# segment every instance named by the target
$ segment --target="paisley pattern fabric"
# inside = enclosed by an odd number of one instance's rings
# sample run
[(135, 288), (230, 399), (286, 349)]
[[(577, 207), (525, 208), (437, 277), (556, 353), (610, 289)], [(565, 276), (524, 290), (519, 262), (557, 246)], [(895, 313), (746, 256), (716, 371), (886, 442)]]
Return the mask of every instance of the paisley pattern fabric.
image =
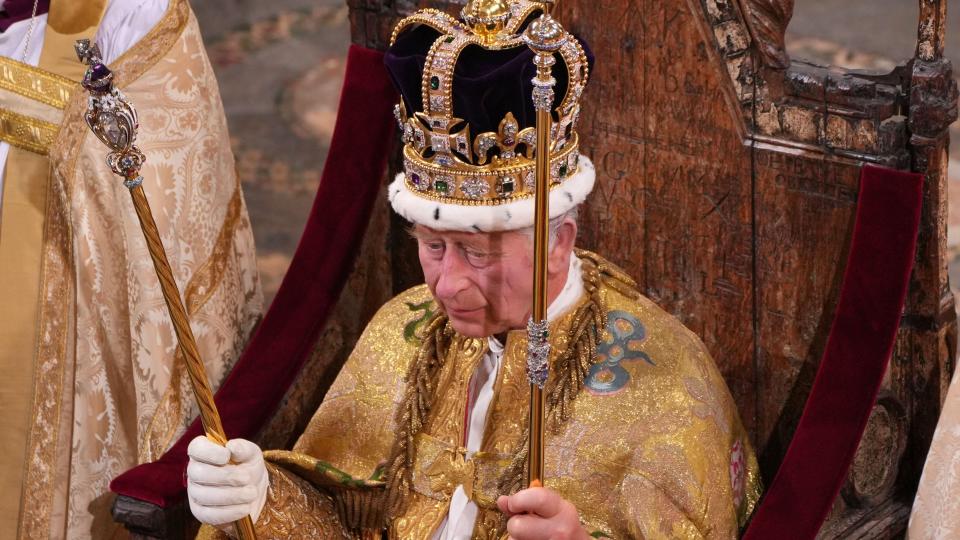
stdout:
[(960, 370), (955, 370), (953, 380), (947, 395), (925, 464), (909, 522), (908, 535), (909, 540), (921, 540), (948, 539), (960, 537)]
[[(603, 284), (599, 292), (613, 330), (605, 347), (607, 359), (626, 372), (615, 392), (585, 389), (574, 399), (572, 417), (547, 434), (545, 458), (546, 485), (576, 504), (589, 533), (617, 538), (735, 538), (761, 495), (756, 459), (725, 383), (701, 342), (681, 324), (637, 292)], [(378, 468), (390, 452), (396, 426), (395, 411), (406, 389), (405, 374), (419, 347), (410, 337), (410, 325), (420, 319), (432, 300), (425, 285), (407, 291), (386, 304), (369, 324), (349, 360), (291, 453), (266, 452), (273, 480), (289, 488), (291, 483), (277, 477), (278, 467), (312, 481), (317, 492), (336, 500), (354, 496), (361, 482), (370, 492), (363, 505), (382, 505)], [(479, 359), (486, 351), (486, 340), (454, 336), (438, 376), (438, 390), (423, 430), (416, 436), (412, 486), (404, 513), (387, 524), (389, 538), (430, 539), (448, 512), (453, 485), (465, 485), (480, 509), (473, 538), (496, 538), (502, 519), (494, 504), (499, 478), (524, 441), (529, 393), (525, 370), (526, 333), (509, 332), (480, 451), (465, 461), (461, 452), (468, 384)], [(323, 504), (272, 493), (267, 504), (271, 523), (282, 513), (293, 516), (323, 508)], [(564, 352), (575, 309), (551, 323), (552, 362)], [(332, 466), (350, 476), (339, 486), (315, 472)], [(342, 525), (362, 535), (371, 533), (364, 523), (341, 512)], [(273, 530), (265, 520), (256, 524), (260, 538), (276, 538), (292, 529)], [(367, 508), (364, 515), (384, 515), (380, 508)], [(357, 511), (360, 503), (338, 505)], [(611, 350), (621, 341), (624, 351)]]
[[(159, 456), (197, 414), (160, 288), (127, 190), (104, 163), (105, 147), (92, 135), (82, 119), (87, 97), (77, 90), (65, 110), (60, 132), (50, 151), (52, 197), (46, 215), (50, 248), (45, 255), (35, 397), (35, 406), (24, 486), (26, 496), (19, 535), (26, 538), (110, 538), (117, 529), (110, 516), (109, 480), (130, 467)], [(171, 0), (167, 13), (151, 32), (112, 65), (119, 86), (138, 109), (140, 125), (138, 144), (146, 156), (144, 186), (213, 386), (217, 387), (232, 366), (263, 309), (255, 263), (253, 239), (230, 148), (227, 127), (213, 71), (207, 59), (196, 21), (186, 0)], [(46, 328), (57, 328), (55, 346), (45, 346)]]

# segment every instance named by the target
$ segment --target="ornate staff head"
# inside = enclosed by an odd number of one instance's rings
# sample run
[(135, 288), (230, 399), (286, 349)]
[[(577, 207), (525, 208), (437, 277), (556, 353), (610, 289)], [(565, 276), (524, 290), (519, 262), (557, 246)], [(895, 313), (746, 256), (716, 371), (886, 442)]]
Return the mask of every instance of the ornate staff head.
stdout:
[(88, 66), (81, 84), (89, 92), (88, 107), (84, 117), (87, 124), (98, 139), (111, 149), (106, 162), (113, 172), (124, 178), (124, 185), (131, 189), (141, 184), (140, 170), (145, 160), (145, 155), (135, 145), (138, 127), (137, 112), (121, 91), (113, 85), (114, 74), (103, 62), (98, 46), (89, 42), (88, 38), (76, 41), (75, 48), (78, 58)]
[(438, 10), (424, 9), (402, 20), (395, 29), (384, 62), (402, 98), (394, 110), (403, 136), (404, 171), (390, 184), (388, 196), (395, 211), (409, 221), (436, 229), (475, 232), (518, 230), (534, 225), (536, 133), (536, 108), (531, 98), (538, 70), (527, 35), (546, 35), (546, 30), (557, 31), (546, 40), (542, 63), (548, 63), (548, 77), (555, 79), (552, 98), (542, 98), (553, 118), (550, 136), (550, 217), (558, 217), (583, 201), (593, 188), (595, 173), (591, 161), (580, 154), (576, 127), (580, 112), (580, 100), (586, 84), (592, 59), (584, 43), (561, 28), (538, 22), (550, 6), (548, 2), (493, 0), (472, 0), (461, 10), (462, 21)]

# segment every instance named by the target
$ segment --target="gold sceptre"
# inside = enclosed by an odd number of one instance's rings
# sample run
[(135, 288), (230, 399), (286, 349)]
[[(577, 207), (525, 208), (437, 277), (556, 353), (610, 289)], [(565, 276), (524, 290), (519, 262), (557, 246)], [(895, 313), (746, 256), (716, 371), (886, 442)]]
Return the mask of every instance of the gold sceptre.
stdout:
[[(183, 355), (195, 397), (199, 407), (201, 419), (206, 436), (218, 444), (225, 445), (227, 440), (209, 383), (187, 315), (146, 196), (142, 187), (143, 177), (139, 174), (146, 157), (135, 145), (138, 126), (136, 110), (121, 92), (113, 84), (113, 73), (103, 64), (99, 48), (86, 39), (76, 41), (75, 48), (79, 59), (89, 66), (81, 84), (90, 94), (84, 118), (96, 137), (111, 149), (106, 160), (112, 171), (122, 177), (124, 185), (129, 189), (133, 202), (173, 325), (180, 349)], [(256, 536), (250, 515), (234, 523), (238, 536), (243, 540), (255, 540)]]
[(532, 316), (528, 323), (528, 347), (527, 366), (530, 389), (528, 471), (528, 483), (531, 487), (543, 485), (544, 453), (544, 402), (543, 389), (549, 373), (549, 356), (550, 350), (547, 314), (547, 261), (549, 249), (549, 198), (552, 109), (556, 81), (552, 75), (552, 67), (555, 63), (554, 53), (564, 44), (567, 35), (562, 28), (550, 15), (545, 13), (529, 25), (523, 36), (524, 42), (533, 50), (537, 74), (532, 80), (534, 86), (532, 97), (536, 112), (535, 197), (533, 296)]

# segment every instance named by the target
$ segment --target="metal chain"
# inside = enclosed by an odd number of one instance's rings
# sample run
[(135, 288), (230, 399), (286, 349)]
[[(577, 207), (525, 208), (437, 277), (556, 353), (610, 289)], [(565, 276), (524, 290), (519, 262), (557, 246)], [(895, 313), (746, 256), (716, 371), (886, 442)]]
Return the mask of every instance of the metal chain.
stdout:
[(37, 23), (37, 15), (39, 0), (34, 0), (31, 17), (31, 21), (26, 35), (23, 50), (20, 61), (22, 63), (27, 63), (27, 57), (30, 51), (30, 43), (33, 32)]

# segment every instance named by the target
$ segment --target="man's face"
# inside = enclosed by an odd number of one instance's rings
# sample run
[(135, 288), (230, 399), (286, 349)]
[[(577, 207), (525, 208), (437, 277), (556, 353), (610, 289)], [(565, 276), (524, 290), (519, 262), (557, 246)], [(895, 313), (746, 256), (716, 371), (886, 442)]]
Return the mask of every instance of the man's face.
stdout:
[(511, 330), (525, 327), (530, 314), (532, 298), (532, 241), (523, 232), (473, 233), (438, 231), (416, 224), (414, 234), (418, 241), (419, 257), (427, 285), (457, 331), (467, 337), (485, 337)]

